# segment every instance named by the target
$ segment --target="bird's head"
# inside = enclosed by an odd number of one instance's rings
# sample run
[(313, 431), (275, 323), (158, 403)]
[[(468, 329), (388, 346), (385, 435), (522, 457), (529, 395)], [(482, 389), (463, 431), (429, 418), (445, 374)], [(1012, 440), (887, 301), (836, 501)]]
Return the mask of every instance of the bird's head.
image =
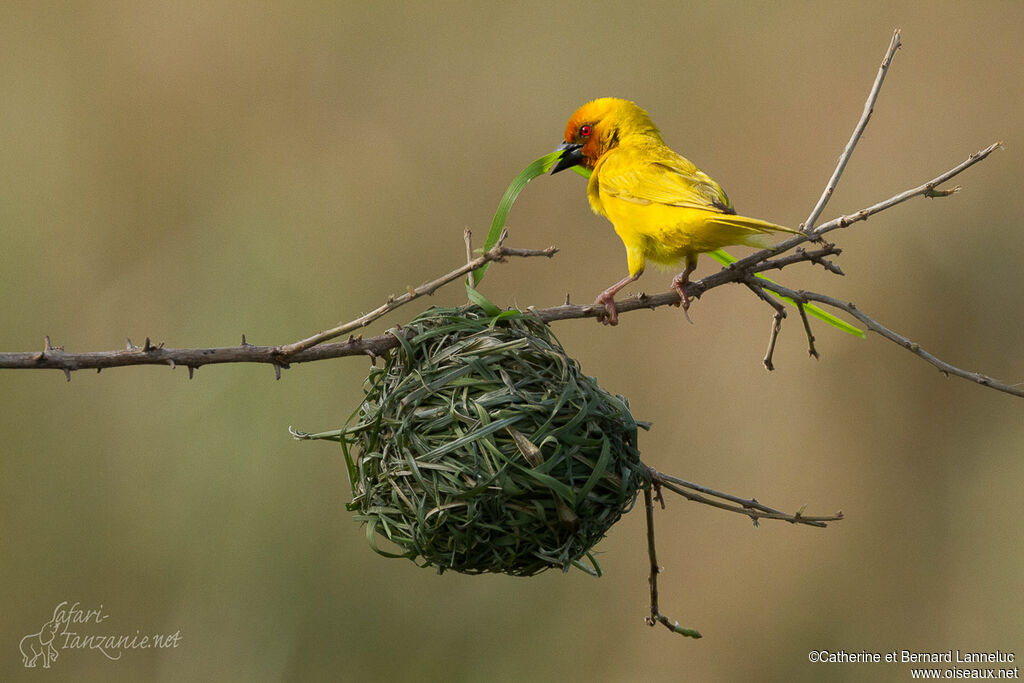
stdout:
[(578, 164), (592, 170), (602, 156), (616, 147), (622, 139), (629, 135), (637, 134), (654, 136), (660, 140), (660, 134), (647, 113), (633, 102), (617, 98), (601, 98), (583, 105), (570, 118), (566, 126), (563, 143), (556, 149), (564, 154), (552, 170), (552, 174)]

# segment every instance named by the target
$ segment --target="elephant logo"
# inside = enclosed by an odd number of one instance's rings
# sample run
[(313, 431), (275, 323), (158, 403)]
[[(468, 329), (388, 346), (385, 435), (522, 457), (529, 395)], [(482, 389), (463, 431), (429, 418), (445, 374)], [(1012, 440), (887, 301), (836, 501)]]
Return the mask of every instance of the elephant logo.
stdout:
[(49, 669), (51, 662), (58, 658), (59, 652), (54, 646), (54, 641), (57, 635), (59, 625), (56, 614), (50, 621), (46, 622), (38, 633), (27, 635), (20, 641), (19, 648), (23, 658), (24, 667), (33, 668), (37, 666), (37, 661), (42, 657), (42, 666)]

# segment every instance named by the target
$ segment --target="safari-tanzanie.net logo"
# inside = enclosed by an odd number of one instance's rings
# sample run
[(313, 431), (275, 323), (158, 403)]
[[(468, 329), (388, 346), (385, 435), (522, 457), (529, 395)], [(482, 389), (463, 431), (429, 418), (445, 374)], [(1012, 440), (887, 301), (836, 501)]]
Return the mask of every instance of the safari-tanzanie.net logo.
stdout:
[(107, 622), (110, 616), (104, 611), (102, 603), (97, 609), (85, 609), (77, 602), (70, 604), (66, 600), (57, 605), (48, 621), (44, 623), (38, 632), (24, 636), (19, 644), (24, 666), (30, 668), (40, 666), (47, 669), (66, 651), (94, 651), (111, 660), (119, 660), (126, 650), (161, 649), (178, 648), (181, 642), (180, 630), (170, 633), (149, 633), (136, 629), (130, 633), (112, 631)]

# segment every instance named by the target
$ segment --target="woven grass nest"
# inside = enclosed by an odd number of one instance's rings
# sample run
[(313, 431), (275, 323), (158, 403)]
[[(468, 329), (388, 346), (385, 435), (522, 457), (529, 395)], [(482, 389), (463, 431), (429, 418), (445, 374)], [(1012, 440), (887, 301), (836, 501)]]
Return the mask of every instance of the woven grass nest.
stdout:
[[(528, 576), (553, 567), (565, 570), (572, 566), (600, 574), (591, 549), (634, 503), (639, 490), (650, 482), (637, 448), (637, 427), (624, 398), (611, 395), (580, 371), (579, 363), (567, 355), (546, 324), (528, 314), (512, 311), (492, 318), (473, 305), (457, 309), (431, 308), (395, 334), (400, 343), (365, 379), (365, 398), (344, 429), (314, 436), (341, 440), (352, 482), (356, 520), (365, 523), (370, 546), (383, 555), (409, 558), (424, 566), (473, 574), (491, 572)], [(380, 547), (381, 536), (398, 548), (397, 552)]]

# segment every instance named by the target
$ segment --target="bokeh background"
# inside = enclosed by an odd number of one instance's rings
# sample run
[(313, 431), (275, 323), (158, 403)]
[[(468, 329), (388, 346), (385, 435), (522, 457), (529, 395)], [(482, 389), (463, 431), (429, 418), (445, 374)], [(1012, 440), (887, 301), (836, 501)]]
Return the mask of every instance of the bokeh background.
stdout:
[[(1013, 382), (1024, 380), (1021, 156), (1024, 145), (1024, 58), (1018, 41), (1024, 6), (1017, 2), (835, 3), (318, 3), (259, 6), (219, 2), (10, 3), (0, 9), (0, 350), (38, 350), (46, 333), (69, 350), (102, 350), (149, 338), (177, 347), (285, 343), (373, 308), (389, 295), (448, 271), (463, 259), (465, 226), (481, 241), (505, 186), (527, 163), (556, 146), (570, 112), (591, 98), (616, 94), (646, 106), (670, 143), (721, 182), (742, 212), (793, 226), (807, 217), (857, 119), (894, 27), (905, 40), (866, 133), (823, 219), (864, 207), (935, 176), (996, 139), (1008, 146), (958, 179), (965, 190), (948, 200), (917, 199), (838, 234), (845, 279), (805, 267), (785, 271), (783, 282), (847, 299), (948, 361)], [(698, 643), (643, 626), (648, 600), (643, 514), (634, 509), (599, 546), (605, 577), (551, 572), (531, 579), (443, 575), (375, 555), (345, 509), (349, 488), (340, 452), (330, 444), (294, 442), (286, 429), (335, 429), (358, 403), (368, 361), (349, 358), (294, 367), (277, 382), (267, 366), (212, 366), (195, 373), (155, 366), (76, 373), (69, 384), (58, 371), (0, 371), (0, 679), (73, 680), (823, 681), (908, 680), (908, 665), (811, 665), (810, 650), (1024, 650), (1024, 528), (1018, 508), (1024, 469), (1024, 403), (1019, 399), (951, 378), (874, 334), (861, 341), (817, 324), (820, 361), (809, 360), (796, 318), (784, 326), (772, 374), (761, 367), (772, 312), (742, 287), (710, 292), (691, 309), (691, 326), (676, 308), (628, 314), (616, 330), (577, 320), (555, 325), (562, 342), (607, 389), (629, 396), (636, 415), (655, 424), (640, 440), (645, 461), (679, 476), (787, 509), (848, 515), (825, 531), (750, 520), (673, 498), (657, 517), (664, 611), (706, 634)], [(589, 212), (582, 179), (569, 173), (532, 183), (512, 212), (510, 246), (562, 248), (554, 261), (517, 261), (491, 269), (483, 291), (502, 306), (586, 302), (625, 273), (624, 252), (608, 223)], [(66, 600), (110, 615), (85, 633), (181, 632), (178, 649), (130, 651), (114, 662), (93, 651), (65, 651), (49, 672), (24, 670), (17, 644)], [(433, 302), (456, 305), (465, 299), (458, 283), (368, 329), (378, 334)], [(670, 274), (651, 270), (631, 292), (666, 290)]]

